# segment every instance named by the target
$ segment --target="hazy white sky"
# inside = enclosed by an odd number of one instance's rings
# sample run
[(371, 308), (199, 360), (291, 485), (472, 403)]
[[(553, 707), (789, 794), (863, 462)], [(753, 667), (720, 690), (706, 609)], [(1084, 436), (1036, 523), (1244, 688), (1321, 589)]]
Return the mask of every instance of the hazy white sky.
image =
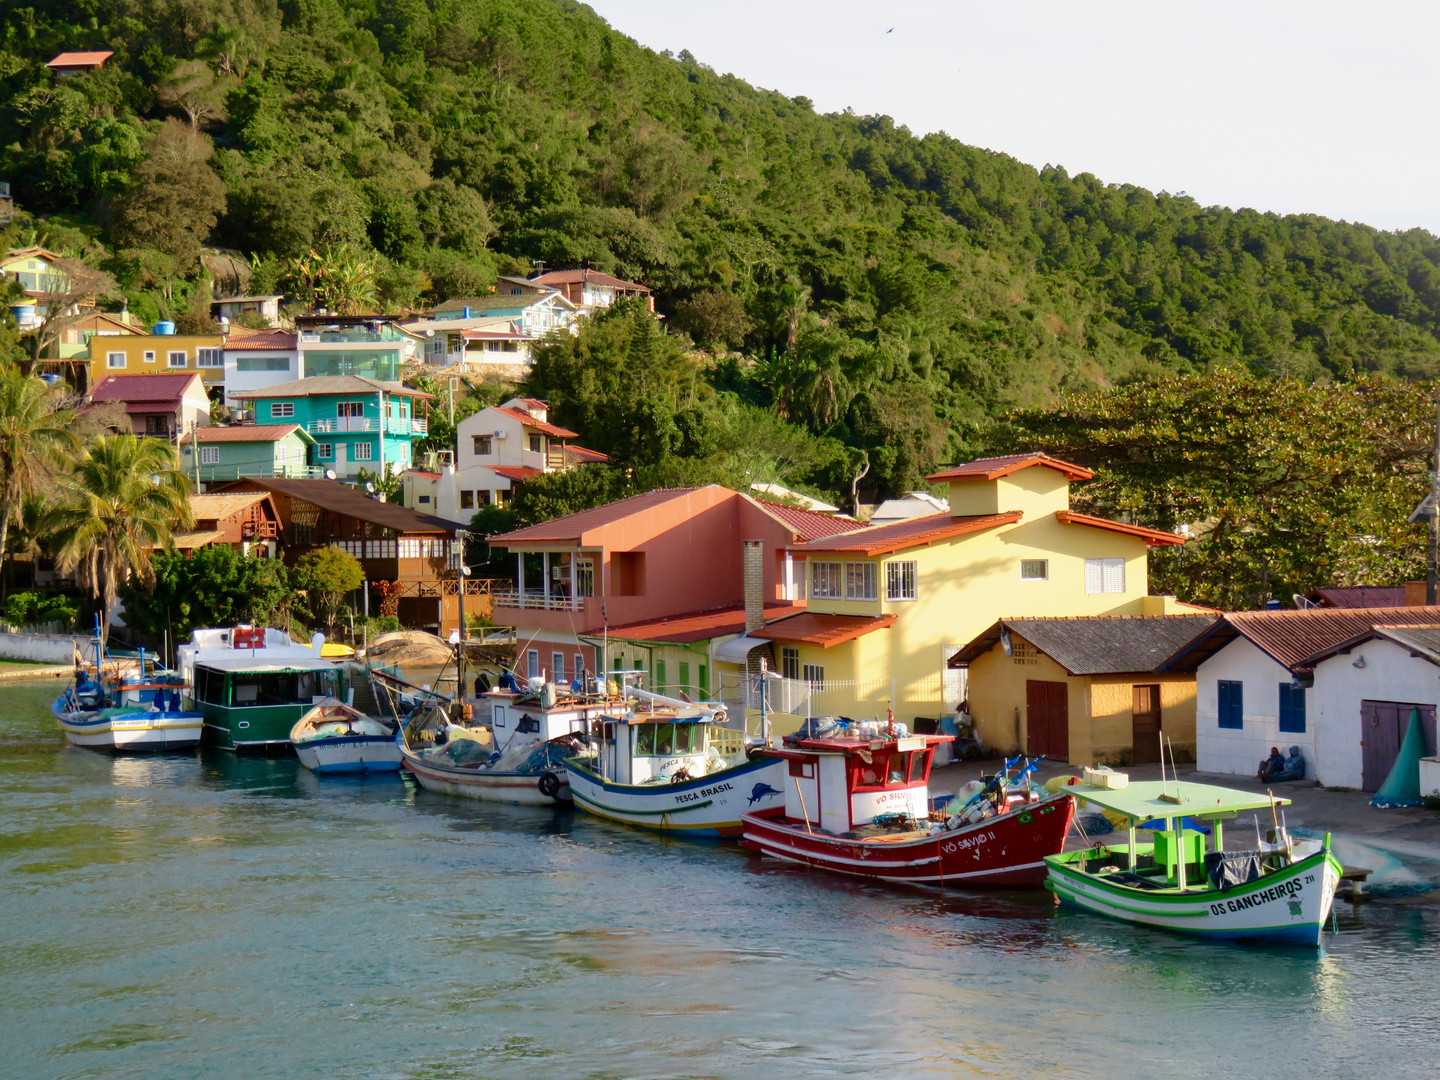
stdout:
[(709, 66), (792, 96), (809, 96), (819, 110), (886, 113), (918, 134), (941, 130), (965, 142), (1002, 151), (1037, 166), (1050, 162), (1103, 179), (1190, 194), (1203, 204), (1322, 214), (1396, 230), (1419, 226), (1440, 234), (1440, 65), (1432, 59), (1440, 34), (1440, 3), (1351, 0), (1194, 0), (1184, 5), (1163, 0), (915, 0), (889, 4), (851, 0), (588, 0), (611, 25), (653, 49), (688, 50)]

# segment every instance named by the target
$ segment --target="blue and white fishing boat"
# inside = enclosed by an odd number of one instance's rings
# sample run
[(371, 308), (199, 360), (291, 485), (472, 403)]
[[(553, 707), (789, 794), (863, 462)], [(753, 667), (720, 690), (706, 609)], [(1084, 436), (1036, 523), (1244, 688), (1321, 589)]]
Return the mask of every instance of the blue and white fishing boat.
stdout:
[(339, 773), (394, 772), (401, 768), (402, 753), (397, 741), (398, 722), (370, 717), (334, 698), (327, 698), (308, 711), (291, 729), (290, 740), (302, 765), (319, 774)]
[(70, 744), (100, 750), (132, 752), (158, 752), (188, 750), (198, 746), (203, 730), (203, 714), (182, 708), (182, 696), (186, 688), (183, 678), (155, 664), (147, 670), (147, 654), (141, 649), (137, 663), (107, 658), (97, 622), (94, 671), (82, 662), (77, 651), (75, 682), (52, 703), (52, 712)]
[(624, 695), (638, 697), (643, 705), (620, 716), (607, 716), (601, 724), (598, 753), (566, 761), (570, 792), (576, 806), (599, 817), (656, 830), (699, 836), (739, 837), (743, 832), (741, 812), (785, 803), (787, 762), (761, 753), (763, 746), (748, 746), (743, 730), (729, 726), (724, 705), (715, 703), (694, 704), (628, 687)]

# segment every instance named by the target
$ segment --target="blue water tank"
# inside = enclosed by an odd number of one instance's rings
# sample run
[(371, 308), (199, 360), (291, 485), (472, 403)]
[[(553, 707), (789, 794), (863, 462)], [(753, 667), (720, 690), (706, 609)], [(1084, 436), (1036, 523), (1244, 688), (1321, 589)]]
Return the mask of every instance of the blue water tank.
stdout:
[(467, 306), (462, 308), (462, 318), (467, 319), (471, 318), (471, 309)]
[(151, 329), (154, 335), (171, 336), (175, 335), (175, 322), (167, 320), (162, 320), (153, 325)]
[(33, 324), (36, 318), (36, 306), (32, 304), (21, 304), (10, 306), (10, 313), (21, 326), (27, 326)]

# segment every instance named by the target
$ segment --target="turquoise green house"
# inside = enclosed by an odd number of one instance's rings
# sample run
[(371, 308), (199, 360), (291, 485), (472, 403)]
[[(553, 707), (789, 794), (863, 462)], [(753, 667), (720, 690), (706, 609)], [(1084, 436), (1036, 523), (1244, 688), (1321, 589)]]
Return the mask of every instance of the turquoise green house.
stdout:
[(186, 475), (194, 479), (197, 475), (196, 455), (198, 451), (198, 476), (202, 485), (245, 478), (318, 478), (324, 472), (310, 461), (316, 440), (295, 423), (282, 424), (215, 426), (198, 428), (181, 442), (181, 462)]
[(252, 403), (256, 425), (297, 424), (313, 441), (309, 462), (322, 477), (332, 472), (337, 480), (354, 480), (362, 467), (372, 473), (395, 474), (408, 469), (413, 459), (412, 443), (428, 434), (427, 420), (417, 413), (432, 396), (397, 382), (383, 381), (357, 375), (336, 375), (303, 378), (266, 387), (235, 392), (232, 396)]

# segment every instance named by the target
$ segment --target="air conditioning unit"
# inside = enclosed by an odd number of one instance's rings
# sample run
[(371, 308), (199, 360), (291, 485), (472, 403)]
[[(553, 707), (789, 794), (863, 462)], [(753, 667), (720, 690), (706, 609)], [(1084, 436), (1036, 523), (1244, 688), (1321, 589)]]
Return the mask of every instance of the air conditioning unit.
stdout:
[(503, 430), (496, 430), (493, 435), (493, 438), (502, 440), (508, 438), (508, 432), (502, 429)]

